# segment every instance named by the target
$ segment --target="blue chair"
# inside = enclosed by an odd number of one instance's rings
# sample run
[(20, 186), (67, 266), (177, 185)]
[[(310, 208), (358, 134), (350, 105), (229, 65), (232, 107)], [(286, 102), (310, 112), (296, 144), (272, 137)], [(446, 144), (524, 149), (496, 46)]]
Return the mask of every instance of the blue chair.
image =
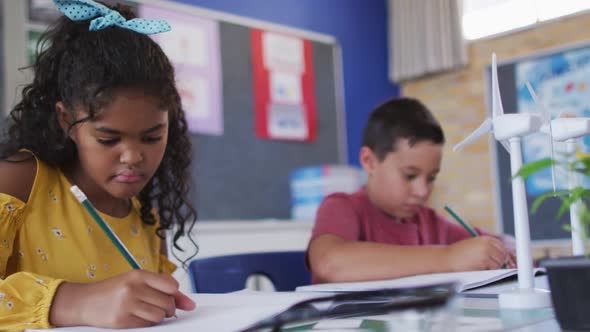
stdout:
[(305, 266), (303, 251), (285, 251), (281, 252), (264, 252), (219, 256), (193, 260), (189, 265), (189, 273), (194, 291), (200, 293), (226, 293), (240, 290), (245, 288), (247, 279), (253, 275), (263, 275), (270, 279), (276, 291), (292, 291), (298, 286), (310, 284), (310, 275)]

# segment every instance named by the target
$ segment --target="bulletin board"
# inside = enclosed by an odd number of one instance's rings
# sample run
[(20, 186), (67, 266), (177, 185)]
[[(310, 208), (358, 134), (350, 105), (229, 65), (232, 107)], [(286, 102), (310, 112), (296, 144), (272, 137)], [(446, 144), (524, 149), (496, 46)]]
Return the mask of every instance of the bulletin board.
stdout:
[[(505, 113), (526, 112), (541, 112), (534, 104), (524, 82), (529, 81), (551, 114), (553, 118), (564, 112), (577, 116), (590, 117), (590, 42), (545, 51), (522, 58), (500, 61), (498, 65), (498, 77)], [(535, 214), (529, 212), (531, 236), (532, 241), (546, 240), (571, 239), (570, 231), (564, 230), (562, 226), (569, 223), (569, 210), (558, 221), (556, 217), (561, 201), (557, 198), (549, 198)], [(499, 210), (501, 214), (501, 222), (504, 232), (514, 235), (513, 209), (510, 176), (511, 178), (509, 154), (498, 142), (494, 141), (495, 162), (497, 166), (497, 180), (499, 191)], [(523, 163), (550, 157), (551, 145), (548, 136), (541, 134), (533, 134), (522, 139)], [(527, 199), (529, 210), (536, 197), (553, 189), (550, 168), (527, 179), (526, 184)], [(555, 171), (556, 186), (558, 190), (567, 188), (567, 170), (558, 168)], [(580, 153), (590, 152), (590, 137), (577, 139), (577, 148)], [(555, 158), (563, 158), (565, 151), (565, 143), (553, 143)], [(588, 188), (590, 181), (581, 177), (580, 184)]]
[(195, 176), (195, 196), (200, 216), (204, 220), (277, 218), (286, 219), (290, 218), (290, 201), (289, 174), (293, 169), (311, 165), (345, 163), (344, 150), (339, 148), (342, 144), (343, 133), (341, 125), (342, 111), (338, 106), (340, 92), (336, 91), (338, 73), (337, 46), (313, 41), (313, 61), (315, 68), (315, 90), (317, 104), (318, 128), (316, 140), (309, 143), (263, 140), (256, 137), (254, 127), (252, 69), (249, 48), (250, 27), (220, 22), (220, 40), (223, 76), (224, 135), (219, 136), (198, 135), (192, 138), (195, 160), (192, 171)]

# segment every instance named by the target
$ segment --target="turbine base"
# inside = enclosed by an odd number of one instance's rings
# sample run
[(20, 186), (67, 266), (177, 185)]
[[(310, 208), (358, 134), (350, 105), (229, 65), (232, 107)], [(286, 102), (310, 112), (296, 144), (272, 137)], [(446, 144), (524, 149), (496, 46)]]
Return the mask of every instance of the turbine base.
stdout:
[(548, 290), (535, 288), (531, 289), (521, 289), (517, 288), (504, 293), (500, 293), (498, 297), (499, 303), (499, 307), (503, 309), (507, 308), (514, 309), (530, 309), (551, 307), (552, 305), (550, 294), (551, 294)]

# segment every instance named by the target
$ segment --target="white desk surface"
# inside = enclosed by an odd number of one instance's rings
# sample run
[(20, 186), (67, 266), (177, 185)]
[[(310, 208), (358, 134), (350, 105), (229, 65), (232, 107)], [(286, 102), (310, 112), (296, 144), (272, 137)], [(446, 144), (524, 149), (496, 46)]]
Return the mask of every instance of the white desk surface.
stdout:
[[(516, 287), (516, 282), (512, 281), (481, 288), (477, 292), (471, 291), (467, 296), (459, 296), (450, 308), (441, 309), (425, 314), (409, 310), (379, 316), (329, 320), (311, 324), (298, 328), (297, 331), (359, 331), (387, 332), (392, 331), (507, 331), (525, 331), (540, 332), (560, 330), (551, 308), (535, 310), (503, 310), (499, 308), (497, 299), (488, 295)], [(171, 319), (157, 326), (143, 329), (133, 329), (124, 331), (201, 331), (232, 332), (248, 326), (259, 320), (281, 311), (293, 304), (305, 299), (325, 295), (311, 292), (265, 292), (244, 291), (227, 294), (190, 294), (197, 304), (197, 310), (188, 313), (179, 311), (178, 319)], [(54, 329), (53, 331), (74, 331), (89, 332), (108, 331), (103, 329), (84, 327)], [(546, 276), (536, 277), (536, 287), (542, 288), (547, 285)]]

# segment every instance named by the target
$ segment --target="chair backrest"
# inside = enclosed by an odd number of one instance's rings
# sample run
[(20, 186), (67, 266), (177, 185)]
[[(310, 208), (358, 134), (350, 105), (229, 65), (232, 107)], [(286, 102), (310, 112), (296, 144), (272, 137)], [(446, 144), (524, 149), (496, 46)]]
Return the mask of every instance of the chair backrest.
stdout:
[(219, 256), (193, 260), (189, 265), (189, 273), (194, 291), (200, 293), (225, 293), (244, 289), (248, 278), (253, 275), (263, 275), (270, 279), (276, 291), (293, 291), (296, 287), (310, 284), (310, 275), (305, 266), (303, 251), (282, 251), (280, 252), (264, 252)]

